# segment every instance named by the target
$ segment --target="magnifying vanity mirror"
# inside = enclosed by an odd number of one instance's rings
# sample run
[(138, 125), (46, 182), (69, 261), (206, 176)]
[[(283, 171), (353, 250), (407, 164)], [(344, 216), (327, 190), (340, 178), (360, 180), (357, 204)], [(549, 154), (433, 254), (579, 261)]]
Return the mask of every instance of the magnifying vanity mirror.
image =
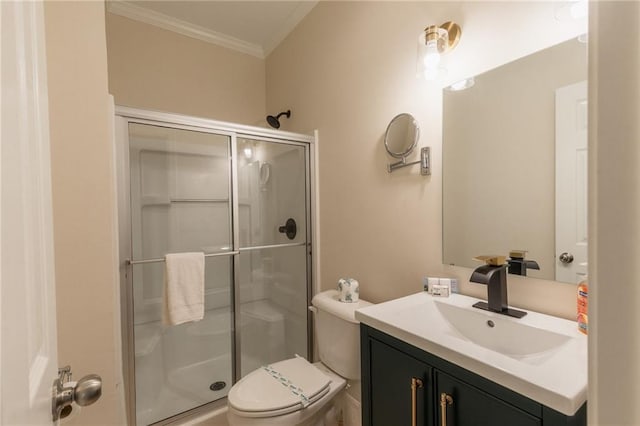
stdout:
[(544, 279), (576, 283), (586, 274), (587, 233), (587, 84), (587, 45), (576, 39), (572, 39), (499, 67), (475, 77), (475, 85), (467, 90), (443, 92), (443, 263), (473, 268), (479, 265), (471, 259), (476, 255), (489, 254), (508, 255), (511, 250), (527, 250), (526, 258), (538, 263), (540, 270), (527, 271), (527, 276)]
[(407, 164), (406, 160), (416, 147), (420, 134), (418, 123), (412, 115), (407, 113), (402, 113), (397, 115), (392, 119), (387, 127), (385, 134), (384, 141), (385, 148), (388, 154), (400, 161), (388, 165), (387, 169), (390, 173), (396, 169), (416, 164), (421, 164), (421, 174), (426, 175), (430, 174), (429, 167), (429, 147), (421, 148), (421, 159)]
[(384, 142), (386, 150), (392, 157), (400, 159), (406, 158), (413, 150), (418, 142), (420, 131), (416, 120), (411, 114), (405, 113), (397, 115), (392, 119), (387, 127), (385, 134)]

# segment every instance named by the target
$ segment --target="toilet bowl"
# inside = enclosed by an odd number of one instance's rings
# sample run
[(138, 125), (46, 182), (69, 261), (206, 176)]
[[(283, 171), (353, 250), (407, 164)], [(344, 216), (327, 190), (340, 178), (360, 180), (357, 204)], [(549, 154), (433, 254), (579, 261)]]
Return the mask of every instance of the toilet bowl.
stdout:
[(355, 383), (360, 380), (360, 363), (359, 324), (354, 315), (356, 309), (370, 305), (370, 303), (363, 300), (353, 303), (343, 303), (339, 301), (339, 292), (334, 289), (317, 294), (313, 299), (311, 309), (314, 313), (317, 344), (321, 362), (309, 363), (306, 359), (297, 356), (256, 369), (237, 382), (229, 391), (227, 418), (231, 426), (277, 425), (296, 426), (337, 426), (342, 410), (342, 393), (349, 381)]

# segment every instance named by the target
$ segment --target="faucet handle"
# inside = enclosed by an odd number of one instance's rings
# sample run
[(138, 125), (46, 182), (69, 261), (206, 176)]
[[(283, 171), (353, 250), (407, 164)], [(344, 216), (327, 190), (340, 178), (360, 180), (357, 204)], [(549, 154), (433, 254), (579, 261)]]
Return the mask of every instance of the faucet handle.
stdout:
[(510, 258), (520, 259), (524, 259), (526, 256), (527, 250), (510, 250), (509, 255)]
[(494, 266), (501, 266), (505, 264), (506, 260), (506, 256), (498, 255), (478, 255), (473, 258), (473, 260), (483, 262), (487, 265)]

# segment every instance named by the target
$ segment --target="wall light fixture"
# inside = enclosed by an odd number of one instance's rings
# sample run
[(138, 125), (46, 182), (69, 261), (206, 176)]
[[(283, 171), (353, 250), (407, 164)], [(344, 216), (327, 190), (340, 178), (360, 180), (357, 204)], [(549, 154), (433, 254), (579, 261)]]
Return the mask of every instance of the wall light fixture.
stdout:
[(435, 80), (446, 74), (447, 70), (443, 64), (441, 55), (450, 51), (457, 46), (461, 35), (461, 29), (459, 25), (449, 20), (440, 26), (434, 25), (427, 26), (418, 39), (418, 55), (417, 72), (419, 76), (423, 77), (427, 80)]

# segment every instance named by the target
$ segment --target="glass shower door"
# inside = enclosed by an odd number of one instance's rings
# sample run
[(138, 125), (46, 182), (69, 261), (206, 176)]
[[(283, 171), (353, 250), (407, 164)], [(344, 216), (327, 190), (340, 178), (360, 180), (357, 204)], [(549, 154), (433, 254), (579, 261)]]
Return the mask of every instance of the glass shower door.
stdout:
[(310, 270), (308, 243), (308, 146), (303, 144), (278, 142), (238, 137), (238, 188), (239, 252), (236, 277), (239, 303), (236, 323), (240, 331), (240, 375), (244, 376), (260, 366), (292, 357), (296, 354), (306, 357), (308, 353), (308, 298)]
[[(224, 397), (232, 383), (232, 285), (233, 281), (231, 177), (230, 162), (231, 136), (143, 124), (131, 123), (129, 127), (130, 192), (132, 249), (133, 320), (134, 324), (136, 423), (145, 426)], [(205, 257), (205, 314), (203, 320), (174, 326), (162, 326), (164, 257), (168, 253), (194, 251), (221, 255)]]

